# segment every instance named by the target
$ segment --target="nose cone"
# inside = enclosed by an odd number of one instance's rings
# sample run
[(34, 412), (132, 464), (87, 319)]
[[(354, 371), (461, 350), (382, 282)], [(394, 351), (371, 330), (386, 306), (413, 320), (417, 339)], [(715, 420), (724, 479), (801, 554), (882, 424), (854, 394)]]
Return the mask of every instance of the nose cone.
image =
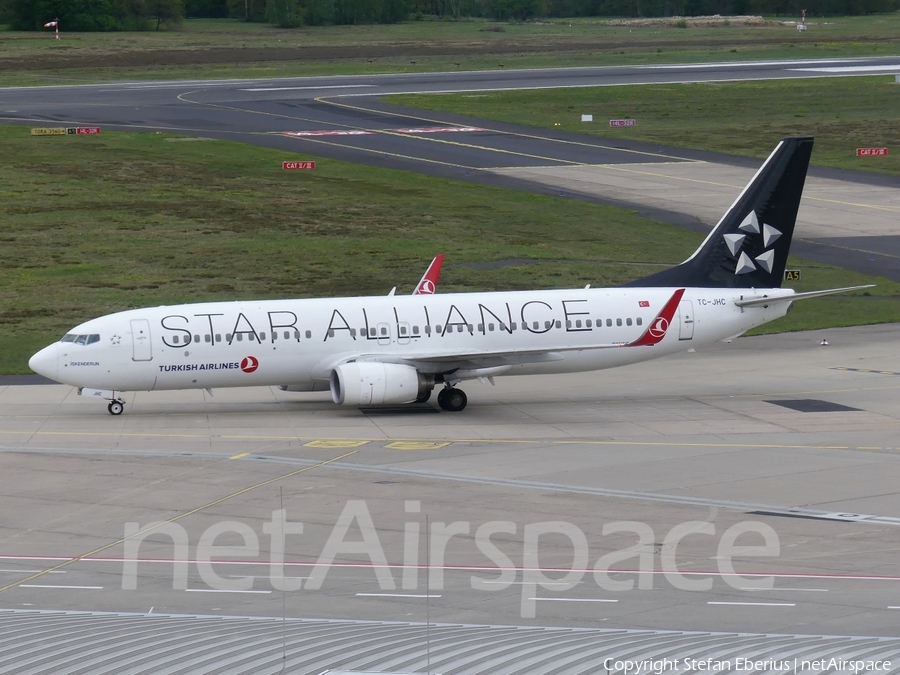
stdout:
[(58, 344), (54, 343), (33, 355), (29, 361), (29, 367), (35, 372), (47, 378), (54, 380), (58, 380)]

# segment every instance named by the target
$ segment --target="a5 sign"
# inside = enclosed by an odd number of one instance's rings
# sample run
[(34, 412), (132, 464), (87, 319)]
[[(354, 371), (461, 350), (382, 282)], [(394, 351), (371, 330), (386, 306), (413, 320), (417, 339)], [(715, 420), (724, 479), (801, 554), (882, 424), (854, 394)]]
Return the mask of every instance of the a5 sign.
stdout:
[(798, 268), (798, 270), (785, 270), (784, 275), (784, 281), (800, 281), (801, 277), (801, 272)]

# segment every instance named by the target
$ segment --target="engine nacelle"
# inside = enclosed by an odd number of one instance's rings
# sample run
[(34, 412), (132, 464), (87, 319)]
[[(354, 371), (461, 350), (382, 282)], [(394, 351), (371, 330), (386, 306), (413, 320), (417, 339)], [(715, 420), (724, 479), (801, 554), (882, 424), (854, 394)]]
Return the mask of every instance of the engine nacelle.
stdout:
[(433, 379), (420, 374), (414, 367), (404, 365), (375, 362), (355, 362), (339, 365), (332, 371), (330, 380), (332, 397), (334, 402), (341, 405), (374, 405), (411, 403), (434, 387)]

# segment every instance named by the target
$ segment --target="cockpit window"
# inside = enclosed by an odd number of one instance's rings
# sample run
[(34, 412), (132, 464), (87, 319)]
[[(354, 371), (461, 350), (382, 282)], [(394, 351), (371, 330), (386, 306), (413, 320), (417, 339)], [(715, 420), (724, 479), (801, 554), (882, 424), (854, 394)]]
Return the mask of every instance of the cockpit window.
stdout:
[(96, 343), (100, 341), (100, 335), (98, 334), (81, 335), (71, 334), (66, 334), (60, 341), (66, 343), (66, 342), (73, 343), (80, 345), (88, 345)]

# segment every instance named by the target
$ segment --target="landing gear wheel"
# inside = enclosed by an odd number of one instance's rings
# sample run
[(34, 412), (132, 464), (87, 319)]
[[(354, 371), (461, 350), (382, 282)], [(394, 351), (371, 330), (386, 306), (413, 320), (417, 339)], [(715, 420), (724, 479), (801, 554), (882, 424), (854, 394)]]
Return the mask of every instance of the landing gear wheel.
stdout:
[(455, 388), (445, 388), (438, 394), (438, 405), (444, 410), (454, 412), (462, 411), (467, 406), (467, 396), (462, 390)]
[(108, 412), (112, 415), (121, 415), (124, 410), (124, 404), (119, 401), (111, 401), (108, 406)]
[(431, 397), (432, 393), (432, 389), (429, 389), (420, 396), (416, 398), (415, 403), (424, 403), (428, 401)]

